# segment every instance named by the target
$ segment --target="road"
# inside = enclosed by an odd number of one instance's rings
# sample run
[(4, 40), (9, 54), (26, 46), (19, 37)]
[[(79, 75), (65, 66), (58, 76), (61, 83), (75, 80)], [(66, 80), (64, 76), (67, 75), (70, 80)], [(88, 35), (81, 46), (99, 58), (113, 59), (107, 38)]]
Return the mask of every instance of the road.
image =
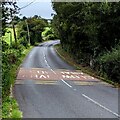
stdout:
[[(119, 116), (118, 113), (118, 90), (112, 86), (103, 82), (102, 82), (98, 79), (97, 82), (91, 81), (86, 79), (84, 80), (70, 80), (60, 79), (62, 78), (55, 80), (40, 80), (42, 79), (35, 80), (29, 77), (32, 73), (28, 75), (28, 79), (26, 78), (22, 80), (16, 80), (16, 83), (14, 87), (14, 95), (18, 102), (20, 109), (23, 113), (23, 118), (116, 118)], [(57, 41), (50, 41), (43, 43), (38, 46), (34, 47), (23, 62), (21, 66), (22, 69), (26, 69), (29, 70), (33, 69), (38, 71), (40, 68), (53, 72), (54, 76), (57, 76), (56, 72), (58, 69), (62, 71), (63, 70), (69, 70), (74, 72), (75, 68), (69, 65), (59, 57), (55, 51), (53, 46), (56, 44), (59, 44), (59, 40), (55, 40)], [(25, 72), (22, 73), (26, 74)], [(37, 74), (36, 77), (38, 77)], [(96, 80), (95, 77), (94, 80)]]

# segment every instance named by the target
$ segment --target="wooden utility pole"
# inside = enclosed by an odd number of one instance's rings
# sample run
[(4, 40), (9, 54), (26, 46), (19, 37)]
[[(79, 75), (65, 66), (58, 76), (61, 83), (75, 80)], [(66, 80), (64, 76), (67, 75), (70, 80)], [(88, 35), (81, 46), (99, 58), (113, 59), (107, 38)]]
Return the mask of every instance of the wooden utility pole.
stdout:
[(12, 21), (10, 22), (12, 22), (12, 26), (14, 35), (15, 43), (17, 46), (17, 40), (15, 28), (14, 21), (13, 17), (14, 18), (12, 15), (12, 11), (10, 11)]
[(14, 22), (12, 20), (12, 25), (14, 36), (15, 42), (17, 45), (17, 40), (15, 28)]
[(28, 20), (25, 20), (26, 26), (27, 24), (27, 30), (28, 34), (29, 46), (30, 44), (30, 36), (29, 27), (27, 21)]

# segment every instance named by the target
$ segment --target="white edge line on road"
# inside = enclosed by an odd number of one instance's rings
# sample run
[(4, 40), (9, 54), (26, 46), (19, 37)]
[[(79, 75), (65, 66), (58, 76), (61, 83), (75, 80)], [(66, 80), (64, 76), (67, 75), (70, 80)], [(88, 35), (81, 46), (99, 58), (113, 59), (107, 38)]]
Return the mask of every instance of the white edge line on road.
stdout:
[(119, 115), (111, 110), (102, 105), (89, 97), (84, 94), (82, 94), (82, 96), (89, 100), (100, 107), (104, 109), (118, 117), (120, 117), (120, 115)]
[(61, 78), (62, 82), (63, 82), (68, 86), (71, 88), (73, 87), (70, 85), (62, 79)]

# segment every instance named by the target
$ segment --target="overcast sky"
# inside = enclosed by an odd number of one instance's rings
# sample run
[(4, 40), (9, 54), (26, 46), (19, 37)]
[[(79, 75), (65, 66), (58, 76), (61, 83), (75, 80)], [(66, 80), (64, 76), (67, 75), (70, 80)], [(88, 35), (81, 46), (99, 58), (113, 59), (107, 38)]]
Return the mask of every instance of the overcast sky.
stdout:
[[(52, 6), (50, 1), (49, 0), (46, 2), (40, 2), (37, 0), (37, 1), (31, 4), (25, 8), (24, 8), (19, 12), (23, 15), (21, 17), (25, 16), (28, 17), (36, 15), (40, 16), (47, 19), (51, 19), (52, 17), (51, 18), (51, 13), (54, 13), (53, 9), (52, 11)], [(33, 1), (34, 0), (27, 0), (27, 2), (23, 2), (23, 0), (19, 0), (17, 3), (17, 4), (20, 8), (27, 5)]]

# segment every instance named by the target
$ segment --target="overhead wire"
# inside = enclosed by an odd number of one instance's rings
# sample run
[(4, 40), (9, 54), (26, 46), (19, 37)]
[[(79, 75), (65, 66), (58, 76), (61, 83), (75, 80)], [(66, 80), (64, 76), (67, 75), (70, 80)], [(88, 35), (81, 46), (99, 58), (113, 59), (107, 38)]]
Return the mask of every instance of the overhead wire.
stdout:
[(24, 6), (18, 9), (20, 10), (25, 8), (29, 6), (35, 2), (37, 0), (33, 0), (33, 1)]

